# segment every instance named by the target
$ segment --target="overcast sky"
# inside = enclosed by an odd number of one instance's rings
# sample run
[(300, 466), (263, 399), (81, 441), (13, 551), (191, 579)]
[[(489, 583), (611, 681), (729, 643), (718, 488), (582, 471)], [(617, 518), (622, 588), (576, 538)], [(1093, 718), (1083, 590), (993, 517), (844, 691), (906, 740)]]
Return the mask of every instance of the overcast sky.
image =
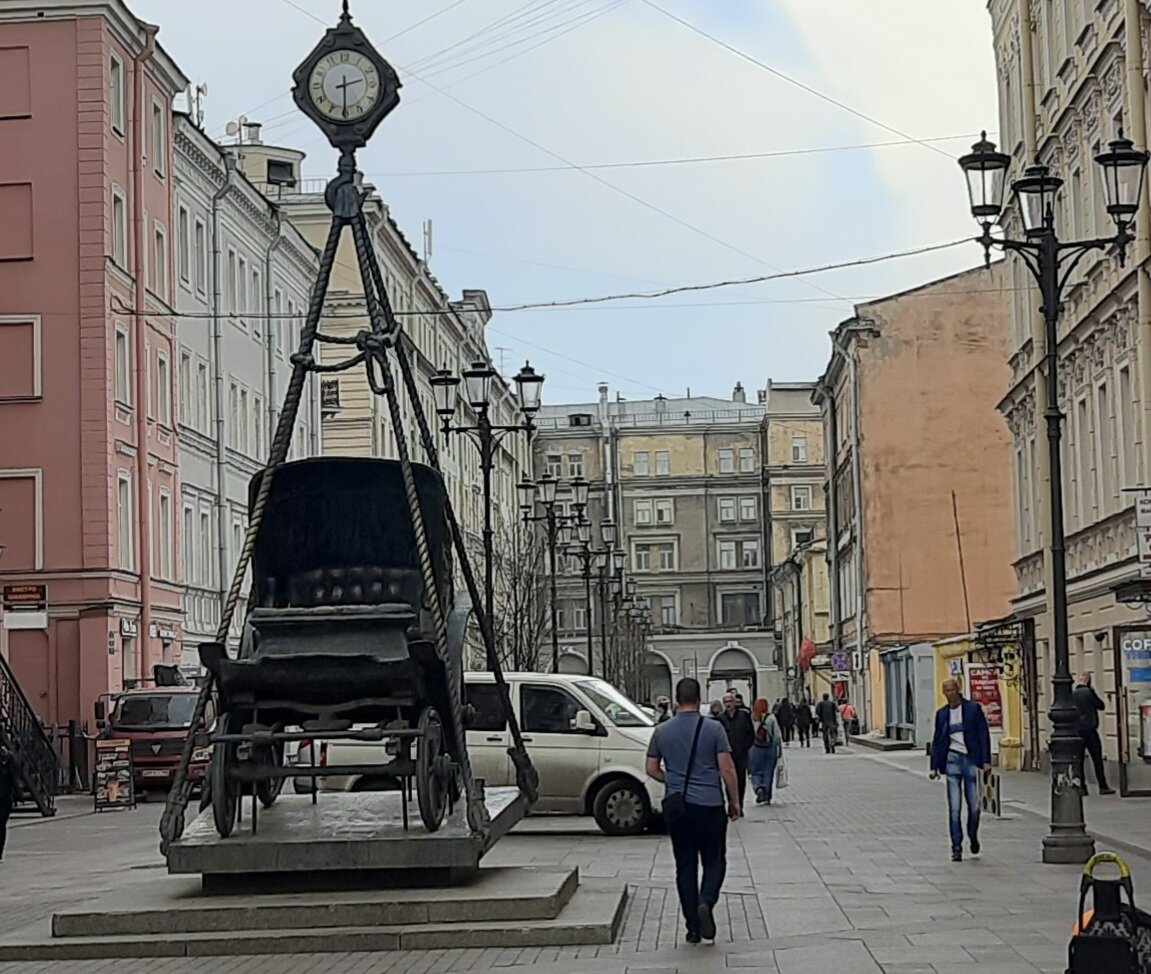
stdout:
[[(403, 99), (359, 161), (417, 247), (424, 219), (434, 221), (433, 271), (452, 297), (466, 288), (485, 288), (495, 307), (622, 293), (766, 275), (940, 244), (975, 234), (956, 157), (997, 120), (990, 22), (984, 3), (962, 0), (352, 0), (353, 17), (402, 76)], [(753, 391), (767, 381), (813, 380), (827, 365), (829, 331), (851, 314), (852, 302), (905, 289), (979, 263), (982, 251), (970, 244), (930, 254), (806, 277), (590, 308), (496, 313), (488, 335), (493, 357), (513, 373), (526, 358), (548, 375), (544, 398), (551, 403), (591, 399), (600, 380), (629, 398), (692, 393), (728, 397), (737, 380)], [(197, 0), (127, 0), (137, 14), (160, 25), (159, 40), (195, 82), (207, 82), (206, 129), (223, 141), (226, 122), (242, 114), (265, 123), (264, 140), (306, 150), (305, 176), (329, 176), (335, 154), (290, 101), (292, 71), (339, 10), (339, 0)], [(784, 152), (759, 158), (696, 162), (678, 160)]]

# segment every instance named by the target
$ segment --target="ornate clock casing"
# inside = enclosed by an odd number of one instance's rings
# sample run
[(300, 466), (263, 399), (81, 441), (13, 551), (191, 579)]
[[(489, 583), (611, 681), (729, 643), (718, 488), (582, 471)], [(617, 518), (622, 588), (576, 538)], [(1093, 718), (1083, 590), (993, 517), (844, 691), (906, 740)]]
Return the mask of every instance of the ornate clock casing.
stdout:
[[(382, 120), (399, 104), (401, 83), (395, 70), (376, 50), (361, 30), (353, 24), (346, 3), (339, 24), (330, 29), (293, 73), (292, 95), (298, 107), (318, 125), (336, 149), (349, 151), (364, 146)], [(346, 88), (350, 75), (343, 76), (344, 85), (325, 83), (325, 75), (343, 70), (342, 65), (351, 65), (363, 80), (350, 83), (364, 86), (364, 90), (346, 117), (334, 99), (334, 88)]]

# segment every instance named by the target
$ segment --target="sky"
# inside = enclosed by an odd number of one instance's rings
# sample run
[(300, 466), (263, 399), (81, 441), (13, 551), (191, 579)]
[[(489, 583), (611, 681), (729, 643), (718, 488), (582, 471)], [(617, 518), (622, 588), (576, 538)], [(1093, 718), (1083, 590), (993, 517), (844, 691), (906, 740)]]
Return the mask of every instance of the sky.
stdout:
[[(484, 288), (495, 309), (760, 277), (931, 247), (975, 236), (957, 158), (998, 118), (990, 21), (983, 3), (959, 0), (352, 0), (352, 16), (402, 78), (401, 102), (358, 159), (413, 245), (421, 246), (423, 221), (433, 221), (431, 269), (449, 295)], [(554, 309), (496, 311), (487, 338), (494, 362), (510, 375), (527, 360), (547, 377), (543, 398), (550, 403), (592, 401), (601, 380), (626, 399), (693, 394), (727, 398), (740, 381), (751, 399), (768, 381), (812, 381), (827, 367), (830, 332), (862, 300), (900, 291), (981, 263), (982, 249), (966, 243), (928, 253), (820, 273), (711, 290)], [(159, 40), (195, 84), (206, 83), (205, 129), (223, 142), (228, 120), (263, 121), (263, 141), (305, 150), (305, 177), (334, 175), (335, 152), (290, 100), (291, 73), (339, 13), (339, 0), (196, 0), (127, 0), (136, 14), (160, 25)]]

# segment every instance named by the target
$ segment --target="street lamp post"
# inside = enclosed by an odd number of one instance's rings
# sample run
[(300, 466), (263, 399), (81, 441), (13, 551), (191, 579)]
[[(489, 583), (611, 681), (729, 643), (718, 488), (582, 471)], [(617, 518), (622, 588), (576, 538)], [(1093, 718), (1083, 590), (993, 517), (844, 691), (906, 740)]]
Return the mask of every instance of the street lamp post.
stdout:
[[(546, 527), (549, 553), (549, 585), (552, 653), (551, 672), (558, 672), (559, 662), (557, 559), (561, 526), (570, 532), (572, 523), (580, 523), (587, 505), (590, 485), (583, 477), (575, 477), (571, 482), (574, 512), (570, 515), (559, 515), (556, 511), (557, 494), (560, 481), (546, 473), (535, 483), (525, 478), (518, 487), (521, 493), (521, 506), (525, 523), (544, 523)], [(542, 507), (544, 513), (538, 516), (531, 514), (533, 490), (535, 506)]]
[(592, 563), (596, 554), (591, 547), (590, 531), (591, 525), (585, 517), (576, 524), (577, 542), (569, 548), (569, 554), (576, 558), (580, 566), (582, 579), (585, 587), (585, 622), (586, 648), (588, 664), (588, 676), (594, 676), (594, 647), (592, 623), (593, 615), (593, 607), (591, 593)]
[(446, 369), (439, 370), (431, 379), (436, 408), (444, 435), (455, 433), (471, 439), (479, 448), (484, 511), (483, 542), (485, 577), (485, 596), (484, 613), (494, 641), (494, 556), (491, 477), (497, 448), (504, 438), (513, 433), (525, 432), (529, 438), (534, 428), (534, 418), (540, 407), (544, 376), (537, 374), (527, 362), (514, 378), (518, 399), (524, 422), (516, 425), (498, 425), (491, 422), (490, 414), (492, 382), (497, 373), (485, 362), (477, 362), (463, 372), (463, 382), (468, 402), (476, 412), (477, 418), (475, 425), (453, 425), (453, 418), (457, 415), (461, 379)]
[(1052, 725), (1049, 747), (1051, 762), (1051, 808), (1050, 831), (1043, 841), (1043, 861), (1049, 863), (1084, 863), (1094, 852), (1094, 840), (1085, 830), (1081, 789), (1066, 784), (1073, 780), (1080, 746), (1069, 661), (1067, 589), (1061, 456), (1062, 415), (1058, 391), (1058, 321), (1063, 290), (1076, 266), (1088, 252), (1115, 247), (1120, 266), (1124, 264), (1127, 248), (1134, 239), (1130, 228), (1142, 200), (1144, 175), (1149, 153), (1137, 150), (1119, 129), (1118, 137), (1095, 160), (1100, 167), (1106, 194), (1106, 207), (1117, 228), (1113, 237), (1067, 242), (1059, 241), (1054, 222), (1054, 202), (1062, 181), (1041, 164), (1032, 165), (1012, 185), (1025, 233), (1023, 240), (992, 236), (992, 226), (999, 223), (1011, 156), (997, 151), (985, 134), (959, 162), (967, 180), (972, 213), (982, 227), (981, 243), (989, 267), (992, 247), (1017, 253), (1039, 285), (1045, 326), (1045, 354), (1047, 390), (1045, 416), (1050, 468), (1050, 542), (1052, 634), (1055, 656), (1052, 705), (1048, 715)]

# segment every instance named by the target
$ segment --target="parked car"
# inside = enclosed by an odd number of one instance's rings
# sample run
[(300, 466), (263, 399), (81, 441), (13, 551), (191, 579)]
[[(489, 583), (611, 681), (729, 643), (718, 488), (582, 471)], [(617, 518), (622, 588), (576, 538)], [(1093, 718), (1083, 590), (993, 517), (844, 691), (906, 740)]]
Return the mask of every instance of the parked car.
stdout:
[[(569, 674), (511, 673), (505, 675), (525, 742), (540, 777), (539, 800), (533, 810), (538, 813), (562, 813), (593, 816), (600, 829), (608, 835), (633, 835), (658, 826), (663, 788), (646, 774), (646, 752), (656, 722), (638, 705), (602, 679)], [(474, 712), (466, 737), (474, 774), (491, 787), (514, 785), (514, 772), (508, 751), (512, 741), (492, 673), (474, 672), (465, 675), (466, 697)], [(337, 740), (318, 745), (304, 740), (290, 760), (296, 763), (334, 766), (378, 763), (379, 743)], [(398, 781), (354, 775), (333, 775), (320, 780), (322, 790), (397, 790)], [(293, 778), (296, 793), (308, 793), (313, 786), (311, 778)]]

